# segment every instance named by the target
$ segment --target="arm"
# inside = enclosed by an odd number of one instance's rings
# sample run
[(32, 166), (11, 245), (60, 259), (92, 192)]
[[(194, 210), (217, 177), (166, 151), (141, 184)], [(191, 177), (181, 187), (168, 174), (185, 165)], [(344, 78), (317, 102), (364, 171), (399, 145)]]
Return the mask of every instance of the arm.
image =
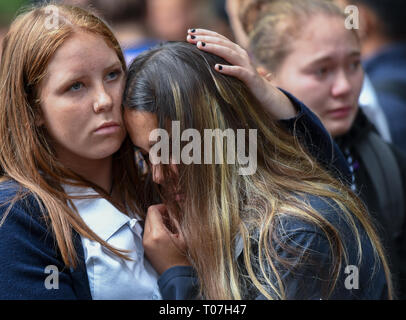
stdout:
[(283, 92), (288, 96), (298, 112), (296, 116), (290, 119), (280, 120), (280, 121), (293, 135), (297, 136), (300, 142), (317, 161), (327, 170), (337, 178), (347, 183), (351, 180), (351, 174), (347, 163), (341, 151), (322, 124), (319, 118), (301, 102), (288, 92), (281, 90)]
[[(329, 199), (316, 196), (309, 195), (302, 199), (311, 206), (337, 230), (337, 235), (331, 234), (333, 249), (335, 242), (333, 238), (340, 237), (347, 259), (341, 254), (342, 260), (336, 283), (331, 273), (333, 267), (339, 267), (337, 254), (332, 248), (326, 234), (321, 227), (311, 222), (305, 221), (292, 216), (287, 216), (280, 219), (276, 227), (272, 242), (275, 251), (280, 258), (287, 259), (290, 265), (284, 265), (276, 260), (275, 266), (282, 280), (287, 299), (364, 299), (369, 300), (388, 299), (388, 291), (386, 278), (381, 260), (376, 260), (370, 239), (361, 224), (355, 221), (355, 226), (360, 237), (362, 260), (359, 260), (357, 240), (352, 224), (344, 218), (344, 213), (340, 207)], [(264, 297), (254, 293), (250, 297), (264, 300)], [(276, 283), (272, 272), (267, 271), (272, 281)], [(334, 284), (333, 291), (329, 292)]]
[(163, 273), (158, 280), (158, 284), (163, 298), (165, 300), (195, 300), (198, 296), (199, 287), (197, 278), (192, 267), (188, 266), (176, 266), (170, 268)]
[[(46, 228), (39, 220), (39, 211), (32, 208), (28, 208), (21, 206), (20, 201), (13, 206), (0, 229), (0, 299), (43, 299), (47, 300), (54, 299), (78, 299), (70, 273), (64, 266), (62, 259), (55, 249), (55, 244), (53, 236), (48, 232)], [(7, 205), (0, 207), (0, 217), (2, 218), (7, 208)], [(50, 269), (46, 274), (45, 269), (48, 265)]]

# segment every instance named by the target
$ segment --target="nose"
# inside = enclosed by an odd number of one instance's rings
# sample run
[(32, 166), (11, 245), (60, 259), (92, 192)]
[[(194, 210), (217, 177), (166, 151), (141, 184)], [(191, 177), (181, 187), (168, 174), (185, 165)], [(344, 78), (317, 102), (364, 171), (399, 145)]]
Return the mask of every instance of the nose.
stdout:
[(346, 95), (351, 92), (352, 88), (352, 86), (346, 73), (343, 69), (337, 75), (332, 87), (332, 95), (335, 97)]
[(162, 169), (162, 166), (158, 164), (159, 165), (152, 164), (152, 178), (155, 183), (158, 184), (162, 185), (164, 181), (164, 177)]
[(96, 113), (98, 113), (111, 110), (111, 109), (113, 105), (113, 100), (111, 96), (105, 89), (103, 85), (99, 85), (101, 86), (97, 89), (96, 94), (95, 100), (93, 106), (95, 114)]

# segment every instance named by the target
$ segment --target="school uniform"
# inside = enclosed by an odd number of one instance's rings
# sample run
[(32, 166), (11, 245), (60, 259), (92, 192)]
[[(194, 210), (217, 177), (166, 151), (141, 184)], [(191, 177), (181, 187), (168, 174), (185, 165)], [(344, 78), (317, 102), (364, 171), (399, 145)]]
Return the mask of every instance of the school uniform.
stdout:
[[(181, 299), (191, 299), (197, 297), (197, 280), (191, 267), (172, 267), (159, 277), (144, 256), (142, 245), (142, 229), (139, 217), (135, 214), (129, 217), (120, 212), (105, 199), (95, 199), (73, 200), (81, 216), (92, 230), (96, 232), (101, 238), (120, 249), (129, 249), (133, 262), (126, 262), (112, 255), (98, 243), (82, 237), (73, 230), (73, 238), (78, 257), (78, 265), (76, 269), (68, 269), (64, 264), (53, 233), (44, 222), (40, 208), (33, 195), (28, 192), (27, 196), (14, 204), (0, 229), (0, 299)], [(294, 118), (280, 122), (300, 138), (312, 154), (328, 169), (342, 178), (350, 175), (344, 158), (316, 116), (294, 97), (285, 92), (297, 108), (299, 114)], [(20, 190), (17, 182), (10, 181), (0, 184), (0, 220), (7, 209), (7, 202)], [(74, 189), (65, 186), (67, 193), (95, 193), (90, 189), (86, 190)], [(58, 273), (57, 282), (53, 281), (53, 269)]]

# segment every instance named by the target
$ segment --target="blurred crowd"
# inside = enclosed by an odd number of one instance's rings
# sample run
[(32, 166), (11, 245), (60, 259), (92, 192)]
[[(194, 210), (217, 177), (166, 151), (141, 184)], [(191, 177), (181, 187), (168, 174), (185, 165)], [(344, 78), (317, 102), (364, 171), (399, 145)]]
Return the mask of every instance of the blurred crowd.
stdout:
[[(231, 31), (228, 25), (228, 21), (225, 9), (225, 0), (119, 0), (115, 1), (103, 0), (66, 0), (55, 2), (80, 6), (93, 11), (104, 18), (112, 27), (123, 48), (130, 50), (131, 56), (158, 41), (166, 40), (173, 41), (181, 41), (185, 40), (185, 31), (192, 26), (202, 27), (214, 30), (227, 36), (232, 37)], [(3, 37), (7, 29), (7, 23), (11, 21), (16, 13), (8, 12), (8, 16), (3, 17), (0, 21), (0, 39)], [(41, 2), (41, 0), (25, 1), (18, 0), (10, 10), (17, 9), (19, 5), (28, 5)]]
[[(114, 1), (104, 0), (60, 0), (55, 2), (81, 6), (94, 11), (105, 19), (112, 27), (123, 48), (128, 62), (141, 52), (162, 41), (185, 41), (185, 29), (198, 27), (213, 30), (235, 41), (249, 51), (248, 36), (254, 27), (261, 11), (266, 12), (266, 6), (274, 1), (268, 0), (118, 0)], [(360, 98), (360, 104), (384, 140), (393, 143), (406, 152), (406, 125), (404, 120), (406, 116), (406, 81), (404, 76), (406, 68), (406, 23), (403, 15), (406, 5), (404, 0), (381, 1), (377, 0), (335, 0), (343, 8), (354, 4), (358, 10), (359, 26), (358, 32), (361, 40), (363, 65), (367, 75)], [(43, 0), (15, 0), (0, 4), (0, 41), (8, 30), (8, 25), (17, 13), (19, 8), (42, 2)]]

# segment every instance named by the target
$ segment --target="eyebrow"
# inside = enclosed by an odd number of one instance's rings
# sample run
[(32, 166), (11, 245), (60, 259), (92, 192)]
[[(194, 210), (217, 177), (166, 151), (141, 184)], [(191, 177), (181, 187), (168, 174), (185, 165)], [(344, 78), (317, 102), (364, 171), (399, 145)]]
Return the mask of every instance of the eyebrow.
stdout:
[[(59, 88), (63, 88), (74, 82), (84, 78), (87, 76), (80, 71), (77, 72), (73, 71), (72, 73), (68, 74), (65, 81), (62, 82), (61, 85), (58, 86)], [(115, 62), (109, 66), (103, 69), (103, 72), (116, 68), (118, 68), (122, 69), (122, 66), (120, 61), (116, 61), (118, 62)]]
[[(318, 64), (332, 60), (333, 59), (329, 56), (324, 56), (324, 55), (317, 58), (311, 62), (310, 61), (309, 66), (317, 65)], [(355, 51), (351, 51), (347, 56), (348, 57), (356, 57), (361, 56), (361, 52), (358, 50), (353, 50)]]
[(105, 71), (111, 69), (118, 68), (118, 66), (121, 70), (122, 69), (122, 65), (120, 61), (118, 61), (112, 64), (108, 67), (103, 70)]

